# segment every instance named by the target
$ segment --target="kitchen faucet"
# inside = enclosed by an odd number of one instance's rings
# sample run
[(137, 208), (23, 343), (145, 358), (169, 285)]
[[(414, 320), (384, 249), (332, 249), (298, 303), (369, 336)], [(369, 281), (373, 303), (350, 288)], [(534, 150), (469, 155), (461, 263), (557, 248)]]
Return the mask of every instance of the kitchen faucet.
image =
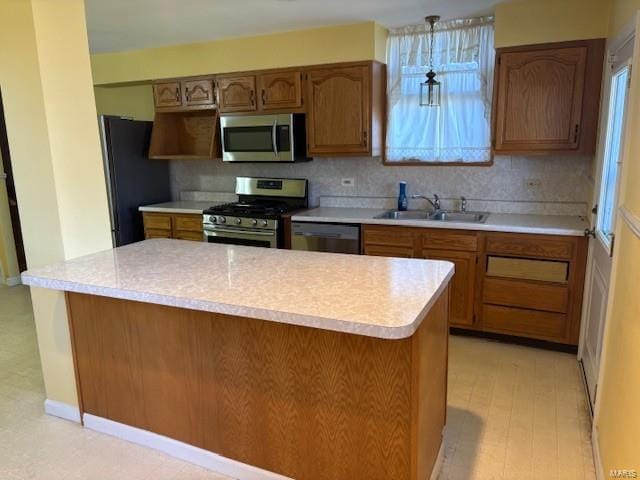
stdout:
[(411, 196), (412, 199), (423, 199), (429, 202), (436, 211), (440, 211), (440, 200), (438, 195), (434, 193), (434, 201), (429, 198), (423, 195), (416, 194)]

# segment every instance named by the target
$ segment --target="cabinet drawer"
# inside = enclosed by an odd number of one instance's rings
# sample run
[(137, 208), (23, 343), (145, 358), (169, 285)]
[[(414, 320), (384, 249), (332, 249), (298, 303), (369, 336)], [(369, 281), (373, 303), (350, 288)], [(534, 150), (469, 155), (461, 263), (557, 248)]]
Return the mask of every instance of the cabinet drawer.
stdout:
[(145, 238), (147, 239), (158, 238), (172, 238), (172, 234), (171, 230), (159, 229), (145, 229)]
[(510, 334), (541, 338), (551, 340), (562, 340), (565, 335), (567, 316), (562, 314), (549, 312), (537, 311), (491, 305), (484, 305), (482, 311), (482, 322), (483, 328)]
[(202, 215), (176, 215), (174, 218), (174, 227), (176, 231), (184, 231), (197, 232), (202, 233), (203, 229), (202, 222)]
[(203, 241), (203, 233), (201, 232), (189, 231), (176, 231), (173, 238), (181, 240), (202, 241)]
[(559, 261), (528, 259), (514, 258), (510, 257), (488, 256), (487, 261), (487, 268), (486, 275), (494, 277), (501, 277), (564, 283), (568, 281), (569, 263), (564, 261)]
[(549, 285), (538, 283), (517, 280), (513, 280), (490, 278), (485, 278), (483, 289), (483, 299), (484, 303), (525, 308), (555, 312), (566, 313), (568, 308), (568, 288), (563, 286)]
[(143, 216), (144, 229), (162, 229), (171, 231), (171, 216), (162, 214), (153, 214), (145, 213)]
[(470, 233), (466, 233), (446, 231), (440, 231), (434, 230), (432, 231), (426, 231), (422, 233), (422, 247), (430, 249), (461, 250), (462, 251), (477, 251), (477, 235)]
[(392, 246), (366, 245), (365, 248), (365, 255), (378, 256), (390, 257), (411, 258), (413, 257), (413, 247)]
[(365, 226), (364, 231), (364, 241), (365, 245), (371, 244), (380, 245), (402, 246), (414, 248), (414, 234), (411, 230), (407, 230), (402, 227), (378, 228)]
[(525, 257), (536, 257), (560, 259), (571, 259), (574, 251), (574, 241), (564, 238), (553, 238), (530, 235), (498, 235), (493, 234), (487, 235), (486, 242), (486, 253), (509, 254)]

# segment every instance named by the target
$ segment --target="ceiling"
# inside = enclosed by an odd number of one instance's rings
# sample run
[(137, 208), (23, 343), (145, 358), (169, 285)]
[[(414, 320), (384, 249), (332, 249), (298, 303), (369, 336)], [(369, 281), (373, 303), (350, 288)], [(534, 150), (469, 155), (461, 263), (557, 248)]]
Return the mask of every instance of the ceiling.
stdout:
[(447, 19), (473, 16), (491, 13), (493, 6), (501, 0), (180, 0), (85, 0), (86, 4), (89, 40), (92, 53), (110, 52), (199, 42), (231, 37), (245, 36), (372, 20), (389, 27), (420, 23), (425, 15), (438, 14)]

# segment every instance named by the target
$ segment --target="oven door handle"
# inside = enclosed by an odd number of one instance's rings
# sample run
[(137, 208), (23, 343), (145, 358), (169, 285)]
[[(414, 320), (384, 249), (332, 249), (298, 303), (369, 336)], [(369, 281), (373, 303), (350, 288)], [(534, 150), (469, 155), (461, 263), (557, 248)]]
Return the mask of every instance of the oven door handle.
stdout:
[(279, 154), (277, 146), (277, 119), (273, 121), (272, 132), (272, 141), (273, 151), (275, 155), (276, 158), (279, 159)]
[(219, 228), (213, 229), (205, 229), (204, 232), (205, 235), (211, 234), (215, 235), (215, 233), (227, 233), (236, 235), (261, 236), (275, 236), (275, 231), (266, 232), (262, 231), (248, 231), (231, 229)]

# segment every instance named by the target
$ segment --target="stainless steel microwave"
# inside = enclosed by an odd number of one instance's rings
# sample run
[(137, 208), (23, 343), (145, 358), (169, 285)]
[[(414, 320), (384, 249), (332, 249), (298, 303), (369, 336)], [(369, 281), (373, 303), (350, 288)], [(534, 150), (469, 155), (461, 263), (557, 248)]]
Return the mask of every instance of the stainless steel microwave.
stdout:
[(230, 162), (289, 162), (309, 160), (306, 155), (306, 143), (305, 118), (303, 114), (274, 114), (270, 115), (235, 115), (221, 116), (220, 121), (223, 161)]

